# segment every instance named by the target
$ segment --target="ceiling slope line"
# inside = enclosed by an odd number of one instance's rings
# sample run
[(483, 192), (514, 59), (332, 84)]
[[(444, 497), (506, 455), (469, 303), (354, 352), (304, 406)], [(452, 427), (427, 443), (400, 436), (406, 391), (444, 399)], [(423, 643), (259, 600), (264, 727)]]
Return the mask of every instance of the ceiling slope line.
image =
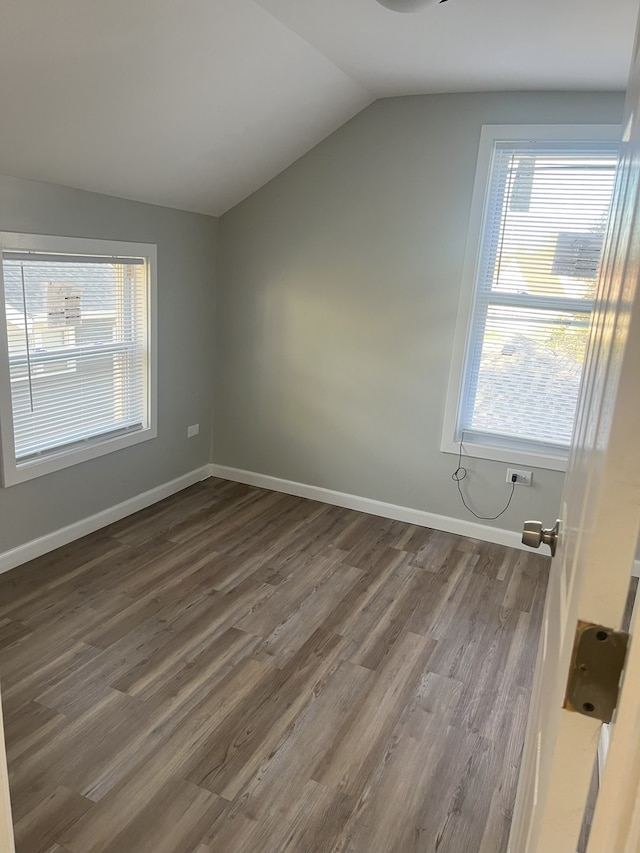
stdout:
[(352, 81), (356, 85), (362, 89), (371, 99), (369, 104), (380, 97), (380, 94), (373, 90), (361, 80), (356, 77), (334, 59), (329, 56), (316, 45), (308, 39), (304, 37), (301, 33), (289, 24), (280, 16), (268, 8), (259, 0), (251, 0), (252, 3), (272, 18), (314, 51), (328, 61), (337, 69)]

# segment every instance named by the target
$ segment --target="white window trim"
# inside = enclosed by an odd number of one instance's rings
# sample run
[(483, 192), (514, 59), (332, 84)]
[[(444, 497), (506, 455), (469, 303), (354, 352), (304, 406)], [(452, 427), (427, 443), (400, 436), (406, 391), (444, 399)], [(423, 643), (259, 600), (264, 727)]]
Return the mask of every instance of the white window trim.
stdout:
[[(132, 433), (97, 442), (81, 449), (63, 450), (42, 460), (34, 460), (18, 467), (15, 460), (13, 419), (6, 322), (0, 322), (0, 450), (2, 457), (2, 485), (6, 487), (27, 481), (143, 442), (157, 437), (157, 246), (152, 244), (28, 234), (0, 231), (0, 252), (13, 250), (24, 251), (49, 252), (56, 254), (81, 254), (112, 257), (141, 257), (147, 259), (148, 281), (148, 320), (149, 363), (148, 380), (149, 408), (149, 426)], [(5, 316), (5, 305), (2, 263), (0, 263), (0, 315)]]
[[(474, 184), (462, 281), (446, 400), (441, 447), (442, 452), (458, 454), (460, 450), (460, 438), (458, 426), (467, 343), (471, 328), (476, 272), (480, 254), (483, 222), (488, 195), (490, 172), (495, 141), (540, 141), (604, 141), (619, 142), (622, 128), (618, 125), (485, 125), (482, 129)], [(528, 450), (479, 442), (466, 436), (463, 443), (465, 456), (512, 463), (559, 471), (567, 471), (568, 453), (539, 453)]]

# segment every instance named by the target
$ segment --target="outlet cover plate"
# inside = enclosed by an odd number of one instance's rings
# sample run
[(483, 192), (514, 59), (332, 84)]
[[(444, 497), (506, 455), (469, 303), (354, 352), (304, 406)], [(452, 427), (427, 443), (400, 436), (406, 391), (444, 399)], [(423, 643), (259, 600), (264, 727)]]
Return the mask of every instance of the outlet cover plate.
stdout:
[(515, 474), (517, 478), (515, 483), (516, 485), (531, 486), (533, 475), (531, 471), (509, 468), (508, 467), (506, 477), (506, 483), (512, 483), (512, 476)]

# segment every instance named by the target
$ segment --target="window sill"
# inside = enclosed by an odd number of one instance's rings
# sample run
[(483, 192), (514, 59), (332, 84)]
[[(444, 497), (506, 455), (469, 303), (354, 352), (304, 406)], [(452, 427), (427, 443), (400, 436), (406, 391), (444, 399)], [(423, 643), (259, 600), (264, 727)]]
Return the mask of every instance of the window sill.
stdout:
[(51, 454), (44, 458), (20, 465), (16, 465), (13, 459), (5, 462), (3, 473), (3, 487), (9, 487), (48, 474), (55, 472), (146, 441), (157, 437), (157, 431), (155, 427), (148, 427), (118, 437), (95, 442), (85, 447), (55, 454)]
[[(466, 439), (463, 444), (463, 455), (467, 457), (484, 459), (501, 462), (506, 462), (522, 466), (526, 465), (537, 468), (562, 472), (567, 471), (568, 457), (549, 454), (550, 455), (480, 443)], [(443, 441), (441, 447), (442, 452), (458, 455), (460, 450), (460, 442)]]

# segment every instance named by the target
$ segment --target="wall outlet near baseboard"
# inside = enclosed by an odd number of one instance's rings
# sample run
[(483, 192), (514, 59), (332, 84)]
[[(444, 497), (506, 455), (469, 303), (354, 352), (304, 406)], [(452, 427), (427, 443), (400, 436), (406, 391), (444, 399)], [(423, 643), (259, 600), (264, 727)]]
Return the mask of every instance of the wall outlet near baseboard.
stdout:
[(518, 485), (531, 486), (532, 482), (532, 472), (523, 470), (508, 468), (506, 476), (506, 483), (514, 483), (513, 477), (515, 474), (515, 484)]
[(196, 424), (188, 426), (187, 433), (187, 437), (190, 438), (194, 437), (199, 434), (199, 424)]

